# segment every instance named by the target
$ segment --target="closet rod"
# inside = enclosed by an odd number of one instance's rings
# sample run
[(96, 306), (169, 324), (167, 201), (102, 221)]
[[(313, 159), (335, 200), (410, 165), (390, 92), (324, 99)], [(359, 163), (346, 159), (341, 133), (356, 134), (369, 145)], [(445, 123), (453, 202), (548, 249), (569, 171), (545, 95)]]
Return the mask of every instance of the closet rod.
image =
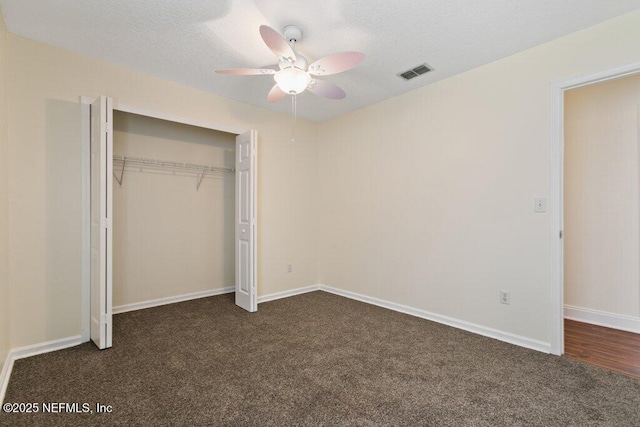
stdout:
[(198, 177), (197, 188), (198, 190), (202, 181), (206, 173), (233, 173), (236, 169), (215, 166), (194, 164), (188, 163), (167, 161), (140, 157), (113, 155), (114, 166), (121, 166), (118, 177), (114, 169), (114, 177), (121, 187), (124, 174), (125, 167), (132, 167), (168, 170), (176, 171), (186, 173), (195, 173)]

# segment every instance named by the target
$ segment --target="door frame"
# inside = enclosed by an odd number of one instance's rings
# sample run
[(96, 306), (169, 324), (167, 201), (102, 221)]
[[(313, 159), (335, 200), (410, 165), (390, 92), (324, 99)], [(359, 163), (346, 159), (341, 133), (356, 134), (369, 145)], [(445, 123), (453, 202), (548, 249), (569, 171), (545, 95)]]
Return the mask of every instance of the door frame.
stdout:
[(565, 80), (551, 84), (551, 125), (550, 192), (549, 208), (550, 220), (550, 239), (551, 279), (550, 285), (551, 295), (550, 338), (550, 352), (555, 355), (564, 355), (564, 289), (563, 270), (564, 266), (563, 239), (559, 236), (563, 229), (563, 220), (564, 208), (563, 204), (564, 186), (563, 174), (564, 170), (564, 99), (565, 91), (618, 78), (640, 73), (640, 62), (638, 62), (589, 75)]
[[(98, 97), (80, 96), (81, 132), (81, 163), (82, 181), (81, 185), (82, 205), (82, 260), (81, 279), (82, 283), (81, 296), (82, 301), (81, 320), (81, 332), (82, 342), (90, 342), (90, 234), (91, 222), (90, 215), (91, 211), (90, 196), (90, 105)], [(246, 129), (242, 130), (231, 126), (210, 122), (197, 120), (119, 103), (114, 100), (113, 105), (113, 110), (169, 121), (182, 124), (204, 128), (239, 135), (252, 129)], [(254, 269), (257, 276), (258, 256), (256, 252), (254, 259)], [(257, 182), (256, 184), (255, 200), (257, 204)]]

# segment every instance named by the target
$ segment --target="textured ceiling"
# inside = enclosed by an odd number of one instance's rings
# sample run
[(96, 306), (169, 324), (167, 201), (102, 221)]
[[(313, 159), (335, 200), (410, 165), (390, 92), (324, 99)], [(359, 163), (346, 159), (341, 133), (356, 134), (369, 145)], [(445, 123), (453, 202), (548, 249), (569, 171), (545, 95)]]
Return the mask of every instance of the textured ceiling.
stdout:
[[(291, 107), (288, 98), (272, 105), (267, 103), (266, 96), (273, 83), (273, 76), (238, 77), (214, 74), (215, 69), (258, 67), (275, 64), (275, 57), (261, 40), (258, 29), (261, 24), (267, 24), (280, 31), (285, 25), (296, 24), (303, 29), (303, 40), (295, 47), (311, 62), (325, 55), (342, 51), (360, 51), (366, 54), (365, 61), (354, 70), (323, 78), (342, 87), (348, 95), (344, 100), (327, 100), (306, 92), (298, 97), (298, 115), (312, 120), (323, 121), (470, 69), (639, 8), (640, 0), (326, 0), (313, 2), (294, 0), (0, 0), (0, 6), (10, 32), (188, 85), (229, 98), (288, 113)], [(401, 80), (397, 73), (426, 62), (434, 71), (408, 82)]]

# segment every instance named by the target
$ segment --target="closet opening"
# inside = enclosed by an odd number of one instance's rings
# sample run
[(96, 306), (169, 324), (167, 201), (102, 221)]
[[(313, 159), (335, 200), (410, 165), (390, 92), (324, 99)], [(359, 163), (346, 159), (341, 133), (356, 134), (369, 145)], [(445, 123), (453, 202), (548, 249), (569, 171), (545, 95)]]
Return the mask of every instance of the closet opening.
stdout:
[(235, 172), (235, 134), (178, 123), (115, 110), (113, 117), (113, 314), (211, 295), (233, 292), (235, 279), (234, 240)]

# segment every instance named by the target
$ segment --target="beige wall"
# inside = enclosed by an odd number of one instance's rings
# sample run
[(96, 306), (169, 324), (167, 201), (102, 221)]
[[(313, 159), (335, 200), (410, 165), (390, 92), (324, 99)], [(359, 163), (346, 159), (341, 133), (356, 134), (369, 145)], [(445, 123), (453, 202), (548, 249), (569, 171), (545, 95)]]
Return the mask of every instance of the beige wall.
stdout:
[[(256, 129), (259, 134), (259, 191), (258, 294), (263, 295), (317, 283), (316, 225), (317, 147), (317, 124), (302, 120), (297, 123), (297, 144), (290, 143), (291, 122), (288, 116), (215, 96), (201, 91), (10, 34), (8, 39), (9, 85), (8, 84), (9, 158), (11, 228), (9, 233), (10, 255), (11, 346), (16, 347), (76, 335), (81, 332), (81, 152), (79, 96), (110, 95), (117, 103), (243, 130)], [(285, 273), (288, 262), (295, 264), (294, 273)]]
[(565, 127), (564, 224), (565, 234), (564, 251), (565, 263), (564, 267), (565, 301), (567, 305), (635, 317), (640, 317), (640, 301), (638, 235), (639, 213), (638, 208), (639, 188), (638, 117), (640, 102), (640, 74), (567, 91), (565, 98)]
[[(551, 83), (593, 73), (640, 61), (640, 12), (635, 12), (321, 124), (319, 142), (320, 219), (319, 274), (321, 283), (548, 343), (550, 339), (550, 217), (533, 211), (534, 197), (549, 197), (550, 163)], [(499, 289), (511, 291), (511, 305), (499, 305)]]
[[(113, 307), (234, 286), (234, 230), (235, 174), (208, 174), (197, 189), (197, 176), (150, 169), (143, 173), (125, 170), (121, 186), (114, 179), (113, 204)], [(207, 165), (233, 169), (235, 161), (235, 135), (116, 111), (114, 115), (114, 154), (175, 162)]]
[(8, 165), (7, 150), (8, 146), (7, 135), (7, 114), (5, 93), (6, 87), (7, 51), (6, 53), (7, 35), (1, 13), (0, 15), (0, 372), (5, 361), (7, 353), (10, 348), (9, 304), (8, 259), (8, 252), (9, 206), (7, 189), (8, 185)]

